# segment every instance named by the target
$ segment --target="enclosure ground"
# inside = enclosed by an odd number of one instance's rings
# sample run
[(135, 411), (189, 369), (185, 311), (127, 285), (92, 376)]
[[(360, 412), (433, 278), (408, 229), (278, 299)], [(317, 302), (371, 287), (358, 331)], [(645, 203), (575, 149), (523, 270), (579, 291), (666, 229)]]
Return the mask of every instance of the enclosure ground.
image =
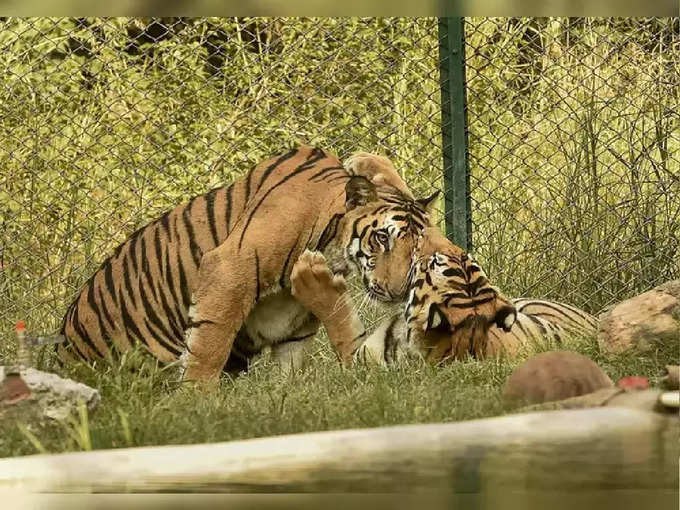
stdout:
[[(326, 346), (320, 343), (313, 361), (303, 370), (287, 374), (264, 362), (247, 375), (223, 380), (218, 391), (205, 396), (179, 385), (174, 368), (162, 368), (139, 354), (128, 356), (116, 367), (90, 367), (81, 365), (66, 368), (60, 374), (99, 388), (103, 397), (100, 406), (88, 416), (84, 414), (72, 421), (43, 426), (10, 422), (0, 423), (0, 457), (134, 446), (214, 442), (303, 432), (419, 423), (448, 422), (487, 417), (508, 413), (500, 398), (501, 387), (513, 368), (524, 359), (457, 362), (443, 367), (432, 367), (411, 360), (388, 368), (361, 366), (345, 369), (339, 366)], [(614, 381), (626, 375), (646, 376), (654, 385), (662, 374), (665, 364), (678, 362), (677, 348), (649, 353), (606, 356), (600, 353), (594, 339), (583, 339), (569, 348), (587, 354), (598, 363)]]

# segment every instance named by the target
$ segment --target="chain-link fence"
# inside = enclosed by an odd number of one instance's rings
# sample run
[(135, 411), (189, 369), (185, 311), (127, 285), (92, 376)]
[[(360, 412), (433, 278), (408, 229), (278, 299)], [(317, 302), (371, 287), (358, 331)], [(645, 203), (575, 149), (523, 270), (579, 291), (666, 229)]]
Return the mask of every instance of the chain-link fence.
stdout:
[[(418, 195), (443, 188), (438, 19), (275, 19), (271, 18), (35, 19), (0, 19), (0, 330), (4, 337), (15, 320), (26, 319), (33, 330), (55, 330), (69, 301), (109, 252), (130, 233), (175, 204), (239, 176), (261, 160), (297, 143), (316, 144), (344, 157), (359, 149), (389, 155)], [(597, 311), (609, 303), (679, 274), (677, 258), (680, 217), (680, 127), (677, 119), (680, 28), (676, 19), (469, 19), (465, 20), (472, 238), (474, 253), (494, 280), (511, 295), (551, 296)]]
[(595, 312), (612, 303), (680, 275), (680, 119), (678, 112), (680, 89), (680, 19), (578, 19), (532, 18), (471, 20), (466, 23), (466, 44), (469, 153), (473, 247), (486, 269), (510, 295), (547, 296), (573, 303)]

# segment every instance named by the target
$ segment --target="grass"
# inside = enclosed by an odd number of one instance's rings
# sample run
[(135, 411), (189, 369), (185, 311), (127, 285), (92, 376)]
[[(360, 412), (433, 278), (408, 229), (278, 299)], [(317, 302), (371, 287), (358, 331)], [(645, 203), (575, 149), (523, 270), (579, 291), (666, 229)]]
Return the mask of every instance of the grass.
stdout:
[[(362, 366), (344, 369), (335, 362), (328, 347), (320, 342), (312, 362), (304, 369), (287, 375), (266, 361), (254, 367), (249, 374), (221, 381), (218, 391), (210, 394), (201, 394), (178, 384), (173, 367), (162, 368), (146, 357), (136, 353), (126, 356), (119, 365), (93, 368), (83, 364), (67, 367), (62, 374), (100, 389), (102, 399), (100, 406), (89, 414), (82, 408), (68, 421), (44, 426), (8, 422), (0, 423), (0, 457), (134, 446), (215, 442), (303, 432), (435, 422), (451, 422), (495, 416), (509, 412), (500, 398), (503, 383), (522, 358), (516, 361), (498, 360), (459, 362), (436, 368), (413, 360), (385, 368)], [(631, 354), (612, 356), (602, 355), (593, 339), (582, 339), (569, 347), (588, 355), (598, 363), (614, 381), (626, 375), (647, 376), (653, 384), (657, 382), (664, 365), (678, 360), (677, 349), (657, 351), (645, 356)]]

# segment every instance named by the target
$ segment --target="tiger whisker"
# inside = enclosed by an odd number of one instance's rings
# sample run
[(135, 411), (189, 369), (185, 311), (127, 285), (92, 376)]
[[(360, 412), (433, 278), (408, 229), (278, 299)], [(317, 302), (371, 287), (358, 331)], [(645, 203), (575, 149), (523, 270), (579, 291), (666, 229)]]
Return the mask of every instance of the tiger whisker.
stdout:
[[(333, 317), (343, 309), (342, 304), (342, 298), (336, 301), (334, 305), (333, 309), (328, 317)], [(345, 316), (340, 319), (342, 323), (343, 322), (350, 320), (354, 312), (356, 312), (355, 308), (351, 307), (347, 312)]]
[(368, 294), (364, 294), (362, 297), (362, 299), (357, 305), (356, 303), (354, 309), (357, 314), (360, 314), (365, 305)]

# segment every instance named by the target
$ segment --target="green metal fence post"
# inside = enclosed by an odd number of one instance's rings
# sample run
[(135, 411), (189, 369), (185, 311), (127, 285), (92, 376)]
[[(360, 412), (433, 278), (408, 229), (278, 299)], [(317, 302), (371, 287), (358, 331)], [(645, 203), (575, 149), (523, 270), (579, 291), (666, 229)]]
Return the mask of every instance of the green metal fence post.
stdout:
[(440, 60), (441, 110), (442, 118), (442, 138), (444, 173), (446, 235), (453, 242), (469, 252), (472, 248), (472, 234), (470, 200), (469, 172), (467, 142), (467, 122), (464, 42), (464, 19), (460, 17), (441, 17), (438, 24)]

